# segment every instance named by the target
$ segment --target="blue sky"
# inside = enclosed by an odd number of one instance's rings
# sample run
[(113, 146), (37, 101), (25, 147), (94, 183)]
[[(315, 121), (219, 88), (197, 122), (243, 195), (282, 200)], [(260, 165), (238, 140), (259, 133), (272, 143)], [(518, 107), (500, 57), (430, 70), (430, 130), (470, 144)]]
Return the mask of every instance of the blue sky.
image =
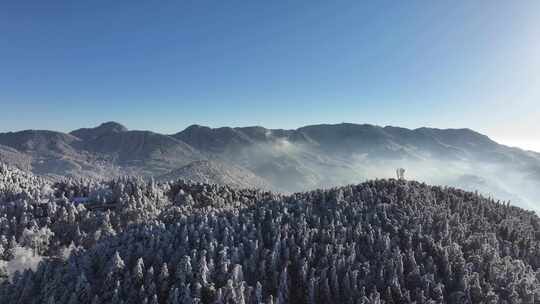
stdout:
[(306, 124), (351, 122), (410, 127), (469, 127), (484, 133), (502, 142), (540, 151), (540, 1), (197, 1), (14, 1), (2, 4), (0, 11), (0, 131), (27, 129), (52, 129), (66, 131), (110, 120), (118, 121), (133, 129), (147, 129), (172, 134), (194, 123), (214, 126), (262, 125), (268, 127), (295, 128)]

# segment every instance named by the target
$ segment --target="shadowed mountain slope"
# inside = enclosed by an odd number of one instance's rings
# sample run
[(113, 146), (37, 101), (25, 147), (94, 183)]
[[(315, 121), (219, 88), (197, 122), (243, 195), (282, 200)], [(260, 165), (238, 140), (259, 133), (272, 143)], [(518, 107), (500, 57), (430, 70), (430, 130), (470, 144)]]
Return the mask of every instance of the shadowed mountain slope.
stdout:
[(240, 189), (245, 188), (269, 189), (273, 188), (267, 182), (253, 173), (243, 168), (217, 161), (196, 161), (185, 166), (158, 177), (157, 178), (158, 181), (172, 181), (181, 179), (198, 183), (228, 185), (234, 188)]

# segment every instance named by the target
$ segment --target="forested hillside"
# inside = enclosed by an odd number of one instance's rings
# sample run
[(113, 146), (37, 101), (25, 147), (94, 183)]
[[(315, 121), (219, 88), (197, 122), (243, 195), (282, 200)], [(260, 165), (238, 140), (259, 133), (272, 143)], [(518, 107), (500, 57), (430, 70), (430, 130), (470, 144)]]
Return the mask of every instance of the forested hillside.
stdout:
[(161, 183), (134, 178), (119, 178), (109, 181), (70, 179), (54, 183), (13, 168), (0, 165), (0, 251), (1, 265), (0, 303), (167, 303), (311, 303), (540, 303), (540, 220), (535, 213), (454, 188), (435, 187), (413, 181), (379, 180), (344, 187), (286, 195), (256, 190), (238, 190), (230, 187), (176, 181)]

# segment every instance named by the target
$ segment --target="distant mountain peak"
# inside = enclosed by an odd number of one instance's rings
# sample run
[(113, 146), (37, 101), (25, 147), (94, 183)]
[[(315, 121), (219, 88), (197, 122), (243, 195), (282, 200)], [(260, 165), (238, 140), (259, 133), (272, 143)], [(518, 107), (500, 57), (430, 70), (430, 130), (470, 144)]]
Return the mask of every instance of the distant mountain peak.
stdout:
[(210, 127), (197, 124), (193, 124), (189, 126), (184, 130), (189, 130), (206, 129), (211, 129)]
[(107, 122), (105, 122), (99, 125), (98, 127), (94, 128), (95, 129), (108, 130), (112, 132), (125, 132), (129, 130), (123, 125), (117, 122), (111, 121)]
[(92, 128), (82, 128), (71, 132), (70, 134), (84, 140), (92, 140), (100, 137), (104, 135), (115, 133), (127, 132), (128, 130), (126, 127), (119, 123), (113, 121), (109, 121), (101, 124), (99, 126)]

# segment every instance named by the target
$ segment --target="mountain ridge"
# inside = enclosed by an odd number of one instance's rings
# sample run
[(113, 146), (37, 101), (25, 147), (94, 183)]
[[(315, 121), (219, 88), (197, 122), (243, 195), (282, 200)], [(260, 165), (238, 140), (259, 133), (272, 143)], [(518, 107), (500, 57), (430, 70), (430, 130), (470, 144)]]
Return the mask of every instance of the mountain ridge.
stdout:
[(95, 127), (77, 129), (67, 133), (43, 130), (27, 130), (15, 132), (0, 133), (0, 159), (40, 175), (60, 175), (94, 177), (130, 175), (161, 176), (191, 164), (201, 165), (201, 172), (211, 168), (213, 176), (219, 166), (205, 167), (201, 161), (214, 160), (233, 168), (240, 168), (269, 183), (273, 189), (288, 193), (318, 188), (324, 188), (357, 182), (372, 178), (386, 178), (394, 176), (396, 167), (405, 167), (412, 178), (443, 185), (463, 185), (459, 181), (490, 181), (492, 185), (478, 185), (485, 189), (493, 189), (493, 193), (510, 193), (509, 199), (517, 198), (531, 209), (540, 195), (540, 170), (540, 154), (502, 145), (482, 134), (467, 128), (454, 129), (422, 128), (411, 129), (393, 126), (382, 126), (350, 123), (309, 125), (295, 129), (270, 129), (259, 126), (213, 128), (200, 125), (192, 125), (174, 134), (165, 134), (141, 130), (131, 130), (119, 123), (110, 121)]

